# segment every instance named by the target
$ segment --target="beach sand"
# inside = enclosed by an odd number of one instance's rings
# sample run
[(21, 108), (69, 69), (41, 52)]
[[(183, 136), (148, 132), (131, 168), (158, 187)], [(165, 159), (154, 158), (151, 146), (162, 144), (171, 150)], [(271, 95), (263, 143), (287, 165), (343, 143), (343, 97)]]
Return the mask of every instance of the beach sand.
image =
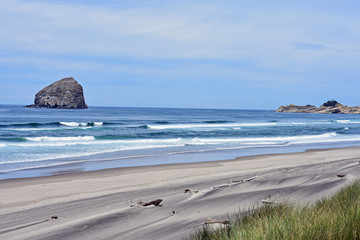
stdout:
[[(312, 150), (301, 153), (266, 155), (239, 158), (232, 160), (184, 164), (175, 164), (140, 167), (123, 168), (65, 174), (46, 177), (0, 180), (0, 239), (128, 239), (181, 239), (189, 237), (190, 233), (200, 229), (207, 218), (223, 220), (239, 211), (262, 205), (262, 200), (271, 201), (286, 201), (304, 203), (312, 202), (323, 197), (329, 196), (344, 186), (360, 178), (360, 147), (338, 149)], [(150, 201), (162, 198), (161, 206), (142, 206), (136, 203)], [(186, 188), (194, 191), (185, 193)], [(57, 219), (50, 218), (55, 215)]]

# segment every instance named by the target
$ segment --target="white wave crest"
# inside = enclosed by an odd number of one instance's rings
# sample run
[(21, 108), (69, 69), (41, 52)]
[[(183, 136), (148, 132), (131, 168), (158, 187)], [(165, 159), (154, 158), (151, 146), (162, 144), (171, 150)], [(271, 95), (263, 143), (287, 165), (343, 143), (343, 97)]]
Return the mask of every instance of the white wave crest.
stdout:
[(79, 122), (81, 123), (77, 122), (60, 122), (60, 124), (68, 127), (78, 127), (82, 126), (80, 127), (96, 126), (102, 126), (103, 124), (103, 122)]
[(360, 122), (360, 121), (356, 121), (346, 120), (336, 120), (337, 123), (344, 124), (359, 124)]
[(6, 147), (8, 145), (0, 143), (0, 147)]
[[(80, 145), (94, 145), (94, 149), (99, 148), (104, 148), (108, 149), (104, 152), (111, 152), (114, 150), (118, 151), (125, 150), (143, 149), (154, 148), (158, 148), (180, 146), (184, 146), (183, 139), (179, 138), (175, 139), (149, 139), (127, 140), (96, 140), (94, 136), (86, 136), (82, 137), (45, 137), (25, 138), (29, 142), (19, 143), (9, 143), (8, 146), (27, 147), (60, 147)], [(81, 153), (82, 156), (86, 153)]]
[(76, 127), (80, 126), (80, 123), (74, 122), (60, 122), (61, 126), (62, 125), (73, 127)]
[(305, 125), (308, 123), (304, 122), (291, 122), (291, 124), (296, 125)]
[(93, 144), (98, 146), (101, 145), (112, 147), (119, 149), (132, 149), (153, 148), (166, 146), (167, 147), (173, 147), (191, 145), (222, 145), (233, 144), (237, 145), (250, 144), (264, 144), (305, 143), (335, 142), (348, 141), (356, 141), (360, 140), (360, 135), (340, 135), (334, 132), (315, 135), (287, 136), (275, 137), (255, 137), (233, 138), (190, 138), (182, 139), (184, 138), (164, 139), (147, 139), (125, 140), (96, 140), (94, 136), (63, 137), (45, 137), (25, 138), (30, 142), (10, 144), (16, 146), (56, 146), (85, 145), (89, 145)]
[(201, 138), (185, 139), (181, 141), (186, 145), (258, 145), (289, 144), (307, 144), (320, 143), (339, 142), (360, 141), (360, 135), (340, 135), (334, 132), (315, 135), (288, 136), (279, 137), (275, 137), (241, 138), (226, 138), (222, 139), (212, 138)]
[(42, 137), (28, 137), (25, 139), (29, 141), (40, 142), (57, 142), (62, 141), (60, 142), (75, 141), (91, 141), (95, 140), (95, 137), (93, 136), (87, 136), (69, 137), (51, 137), (46, 136)]
[[(263, 145), (269, 146), (274, 145), (303, 144), (329, 143), (338, 142), (360, 141), (360, 135), (349, 135), (337, 134), (333, 131), (328, 133), (313, 135), (290, 136), (268, 137), (253, 137), (231, 138), (183, 138), (161, 139), (137, 139), (105, 140), (95, 140), (95, 137), (91, 136), (69, 137), (47, 137), (27, 138), (28, 142), (16, 143), (7, 143), (6, 146), (23, 147), (32, 147), (36, 148), (41, 147), (58, 147), (59, 151), (67, 146), (75, 146), (67, 150), (68, 154), (74, 150), (74, 154), (81, 156), (89, 155), (101, 152), (111, 152), (132, 150), (145, 149), (167, 148), (191, 146), (212, 146), (216, 148), (223, 147), (235, 148), (240, 147), (248, 148)], [(84, 146), (82, 152), (79, 152), (76, 145), (80, 145)], [(59, 158), (59, 152), (55, 154)]]
[(350, 123), (350, 120), (336, 120), (337, 123)]
[(166, 129), (177, 129), (204, 128), (231, 128), (238, 127), (265, 126), (273, 126), (277, 124), (275, 123), (230, 123), (226, 124), (227, 123), (223, 124), (180, 124), (160, 125), (149, 125), (147, 126), (151, 129), (163, 130)]

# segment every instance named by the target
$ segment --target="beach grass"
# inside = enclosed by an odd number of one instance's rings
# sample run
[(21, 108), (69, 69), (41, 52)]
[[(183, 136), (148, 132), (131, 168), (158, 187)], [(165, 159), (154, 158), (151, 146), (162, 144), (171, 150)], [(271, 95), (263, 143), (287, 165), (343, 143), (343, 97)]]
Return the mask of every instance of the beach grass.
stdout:
[(319, 200), (314, 204), (303, 205), (287, 203), (282, 203), (263, 206), (244, 213), (239, 213), (230, 223), (227, 227), (215, 231), (205, 227), (189, 237), (193, 240), (203, 240), (210, 239), (218, 240), (227, 239), (231, 240), (250, 239), (292, 239), (296, 240), (327, 239), (360, 239), (360, 180), (342, 189), (331, 198)]

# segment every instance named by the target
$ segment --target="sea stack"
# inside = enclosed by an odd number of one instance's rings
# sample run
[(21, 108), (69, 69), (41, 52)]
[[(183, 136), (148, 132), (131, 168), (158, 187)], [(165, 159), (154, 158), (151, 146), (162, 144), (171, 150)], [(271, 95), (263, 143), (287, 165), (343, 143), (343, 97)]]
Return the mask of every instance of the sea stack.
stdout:
[(83, 89), (81, 85), (72, 77), (68, 77), (55, 82), (39, 91), (35, 96), (34, 104), (25, 107), (42, 108), (49, 108), (72, 109), (86, 109), (87, 107), (84, 97), (83, 93)]

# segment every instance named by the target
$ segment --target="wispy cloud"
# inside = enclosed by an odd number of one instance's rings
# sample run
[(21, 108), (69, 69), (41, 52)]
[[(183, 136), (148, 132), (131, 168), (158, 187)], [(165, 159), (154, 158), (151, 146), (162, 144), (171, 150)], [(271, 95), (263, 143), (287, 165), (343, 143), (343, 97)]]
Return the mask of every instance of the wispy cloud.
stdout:
[(360, 42), (360, 18), (352, 5), (358, 3), (344, 4), (339, 7), (325, 1), (295, 3), (281, 0), (271, 1), (244, 1), (230, 0), (224, 1), (200, 0), (196, 1), (184, 0), (167, 1), (163, 0), (148, 1), (114, 0), (105, 1), (33, 0), (0, 0), (0, 60), (1, 76), (6, 76), (8, 70), (15, 76), (17, 69), (27, 69), (33, 76), (51, 72), (57, 76), (63, 73), (79, 73), (91, 80), (104, 75), (108, 76), (104, 81), (126, 84), (124, 79), (145, 79), (143, 84), (167, 85), (170, 81), (199, 82), (212, 81), (225, 82), (234, 89), (248, 86), (252, 83), (262, 86), (285, 86), (289, 89), (300, 84), (311, 86), (315, 82), (336, 83), (335, 76), (359, 76), (358, 69)]
[[(307, 12), (305, 17), (303, 12), (292, 9), (287, 12), (278, 12), (274, 9), (267, 10), (254, 8), (244, 9), (234, 1), (224, 2), (209, 1), (209, 3), (189, 1), (176, 1), (172, 3), (163, 2), (157, 6), (122, 6), (115, 8), (107, 8), (106, 6), (65, 4), (42, 1), (27, 1), (16, 0), (0, 2), (0, 42), (3, 47), (55, 54), (110, 55), (137, 58), (193, 58), (233, 59), (260, 58), (275, 54), (279, 56), (293, 50), (291, 45), (295, 42), (295, 47), (299, 48), (316, 49), (328, 44), (336, 46), (343, 43), (343, 38), (329, 36), (332, 31), (343, 31), (353, 35), (353, 24), (345, 16), (314, 16), (315, 13)], [(349, 39), (347, 46), (352, 50), (357, 44)], [(319, 43), (313, 45), (314, 40)], [(315, 23), (312, 18), (318, 19)], [(338, 22), (347, 23), (343, 25)]]

